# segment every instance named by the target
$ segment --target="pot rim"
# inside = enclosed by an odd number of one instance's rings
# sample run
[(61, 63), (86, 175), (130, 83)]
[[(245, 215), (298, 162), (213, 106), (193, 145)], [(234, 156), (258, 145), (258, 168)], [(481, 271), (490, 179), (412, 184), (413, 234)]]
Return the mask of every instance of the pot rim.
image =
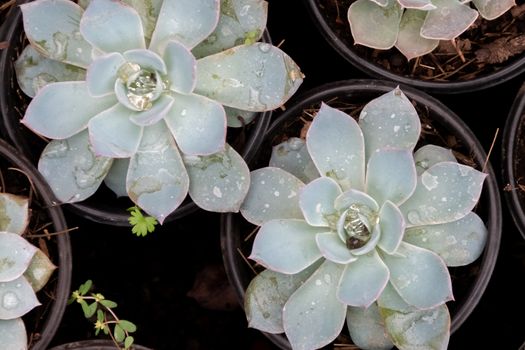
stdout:
[(0, 155), (9, 162), (24, 172), (30, 179), (39, 197), (43, 202), (52, 221), (54, 226), (55, 232), (63, 232), (57, 236), (58, 254), (58, 263), (57, 276), (58, 280), (56, 290), (55, 299), (51, 304), (50, 311), (44, 322), (41, 333), (41, 337), (32, 345), (31, 350), (45, 350), (53, 338), (58, 328), (63, 316), (69, 296), (71, 283), (72, 267), (71, 245), (66, 223), (63, 212), (47, 183), (26, 157), (2, 139), (0, 139)]
[[(468, 318), (481, 298), (489, 282), (495, 266), (500, 246), (502, 227), (502, 213), (500, 196), (495, 174), (491, 166), (488, 162), (484, 172), (488, 174), (482, 192), (486, 196), (487, 212), (486, 225), (489, 233), (483, 254), (479, 259), (480, 265), (480, 272), (475, 281), (469, 288), (462, 304), (458, 306), (451, 323), (451, 334), (455, 332)], [(303, 108), (330, 98), (342, 93), (374, 92), (378, 94), (385, 93), (399, 85), (393, 82), (377, 80), (362, 79), (337, 81), (319, 86), (302, 94), (272, 123), (267, 133), (268, 137), (281, 127), (285, 120), (301, 113)], [(462, 140), (466, 140), (465, 145), (469, 146), (472, 155), (478, 165), (483, 165), (486, 159), (486, 154), (479, 141), (465, 123), (451, 110), (436, 99), (421, 91), (409, 86), (400, 86), (402, 90), (408, 98), (426, 106), (433, 115), (440, 117), (439, 124), (456, 135)], [(221, 245), (223, 260), (229, 281), (235, 289), (239, 301), (243, 306), (244, 294), (248, 282), (237, 265), (242, 261), (236, 248), (240, 240), (240, 235), (235, 230), (236, 221), (243, 219), (240, 215), (231, 213), (221, 215)], [(284, 349), (290, 349), (290, 345), (284, 335), (269, 334), (262, 332), (275, 344)]]
[[(115, 350), (115, 345), (111, 340), (97, 339), (88, 339), (90, 340), (85, 340), (73, 342), (52, 347), (48, 350)], [(134, 344), (129, 350), (152, 350), (144, 346)]]
[(508, 115), (504, 128), (502, 143), (502, 169), (504, 185), (510, 185), (510, 188), (504, 190), (504, 197), (509, 208), (511, 215), (516, 226), (525, 240), (525, 205), (524, 201), (521, 197), (518, 188), (517, 175), (514, 168), (517, 150), (516, 138), (516, 134), (519, 130), (520, 124), (525, 123), (524, 117), (525, 107), (525, 82), (520, 88), (515, 98)]
[[(129, 214), (123, 205), (116, 206), (91, 197), (81, 202), (64, 204), (67, 209), (78, 215), (94, 222), (114, 226), (129, 227)], [(11, 89), (9, 85), (0, 84), (0, 104), (1, 130), (5, 137), (11, 141), (17, 149), (32, 159), (38, 156), (24, 138), (20, 129), (18, 129), (19, 119), (10, 103), (11, 97), (7, 95)], [(254, 155), (263, 138), (272, 116), (272, 111), (265, 111), (260, 113), (251, 124), (252, 129), (249, 133), (242, 150), (237, 150), (247, 163)], [(12, 9), (3, 26), (5, 41), (12, 42), (23, 29), (22, 14), (18, 5)], [(6, 82), (16, 80), (13, 65), (9, 58), (14, 55), (13, 51), (17, 44), (0, 51), (0, 80)], [(184, 202), (164, 220), (165, 224), (188, 215), (200, 209), (191, 199), (188, 194)], [(262, 41), (272, 43), (269, 32), (265, 30)], [(17, 0), (17, 4), (29, 2), (34, 0)], [(116, 202), (118, 197), (114, 196), (110, 203)]]
[(317, 5), (317, 0), (305, 0), (305, 4), (312, 19), (325, 39), (343, 58), (366, 74), (379, 79), (388, 79), (403, 84), (409, 85), (432, 93), (447, 94), (458, 94), (483, 90), (498, 85), (519, 75), (525, 71), (525, 53), (520, 54), (518, 59), (499, 70), (470, 80), (462, 81), (441, 82), (425, 81), (396, 74), (365, 59), (360, 56), (339, 38), (326, 21)]

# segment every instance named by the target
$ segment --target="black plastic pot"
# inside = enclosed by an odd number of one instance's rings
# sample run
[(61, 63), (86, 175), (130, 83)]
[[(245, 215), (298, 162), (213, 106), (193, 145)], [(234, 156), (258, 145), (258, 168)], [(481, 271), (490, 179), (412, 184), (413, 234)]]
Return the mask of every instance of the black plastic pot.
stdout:
[(32, 203), (38, 202), (38, 207), (33, 210), (41, 209), (46, 211), (52, 225), (48, 229), (49, 233), (57, 232), (47, 243), (50, 247), (53, 263), (59, 267), (48, 284), (56, 283), (51, 298), (47, 301), (42, 300), (47, 297), (41, 293), (37, 294), (44, 305), (38, 307), (25, 316), (24, 321), (27, 317), (32, 318), (43, 318), (31, 323), (39, 324), (37, 329), (31, 329), (26, 321), (26, 325), (28, 332), (33, 334), (34, 338), (29, 350), (45, 350), (55, 334), (63, 316), (70, 291), (72, 266), (71, 247), (65, 219), (61, 208), (57, 204), (51, 190), (40, 174), (22, 154), (0, 139), (0, 163), (4, 177), (7, 171), (15, 171), (7, 168), (17, 169), (28, 177), (28, 188), (32, 186)]
[[(476, 212), (483, 220), (488, 230), (487, 242), (483, 254), (476, 262), (464, 267), (448, 268), (455, 277), (453, 285), (456, 302), (448, 303), (452, 317), (451, 332), (456, 331), (469, 316), (478, 303), (486, 288), (495, 266), (500, 245), (502, 226), (502, 214), (500, 197), (495, 175), (489, 163), (484, 170), (488, 174)], [(304, 110), (313, 108), (318, 109), (322, 101), (331, 105), (337, 99), (346, 103), (361, 105), (380, 95), (392, 90), (396, 83), (373, 80), (348, 80), (323, 85), (304, 94), (288, 104), (288, 109), (273, 122), (257, 156), (257, 164), (254, 168), (267, 166), (272, 146), (278, 143), (283, 129), (295, 128), (298, 134), (286, 136), (299, 136), (299, 129), (303, 124), (298, 119)], [(443, 104), (428, 95), (413, 88), (401, 86), (402, 90), (417, 107), (421, 119), (423, 110), (427, 116), (422, 123), (425, 130), (437, 130), (453, 136), (464, 146), (456, 150), (471, 157), (478, 169), (482, 169), (487, 156), (477, 138), (462, 120)], [(250, 253), (252, 240), (245, 242), (244, 237), (254, 230), (254, 226), (249, 224), (238, 214), (223, 214), (221, 222), (221, 245), (225, 267), (231, 283), (236, 290), (239, 301), (242, 306), (245, 291), (254, 274), (240, 252)], [(282, 349), (290, 349), (290, 345), (284, 335), (265, 334), (274, 343)], [(474, 277), (467, 277), (473, 273)]]
[(523, 84), (517, 94), (510, 111), (504, 128), (502, 146), (503, 176), (505, 188), (504, 189), (504, 196), (510, 209), (511, 215), (523, 238), (525, 238), (525, 187), (519, 187), (525, 185), (525, 84)]
[[(8, 42), (8, 48), (0, 51), (0, 82), (0, 111), (1, 117), (0, 130), (6, 139), (10, 140), (16, 147), (36, 164), (38, 158), (46, 143), (19, 122), (30, 100), (18, 87), (13, 64), (27, 43), (23, 32), (22, 15), (20, 10), (17, 6), (10, 13), (5, 24), (5, 38)], [(126, 209), (134, 205), (129, 198), (117, 198), (111, 190), (102, 184), (94, 195), (82, 202), (67, 205), (66, 207), (79, 215), (95, 222), (117, 226), (129, 226), (129, 214)], [(258, 147), (270, 122), (272, 111), (261, 112), (253, 122), (240, 131), (230, 129), (229, 133), (228, 142), (248, 161)], [(163, 221), (166, 223), (185, 216), (200, 209), (188, 198), (171, 214)], [(265, 32), (263, 38), (265, 42), (272, 42), (269, 33)], [(30, 0), (18, 0), (18, 3), (30, 2)]]
[[(365, 73), (373, 77), (390, 80), (415, 87), (432, 93), (453, 94), (471, 92), (489, 88), (509, 80), (517, 76), (525, 71), (525, 53), (514, 59), (509, 61), (509, 64), (498, 70), (488, 74), (480, 76), (471, 80), (443, 82), (433, 81), (426, 81), (400, 75), (392, 72), (366, 59), (359, 55), (353, 43), (350, 43), (341, 38), (330, 24), (326, 16), (319, 7), (318, 0), (304, 0), (314, 22), (325, 39), (338, 53), (353, 65)], [(346, 8), (341, 8), (341, 16), (346, 22)], [(348, 32), (350, 28), (348, 24)]]
[[(115, 350), (117, 349), (113, 342), (109, 340), (85, 340), (83, 341), (74, 342), (53, 347), (48, 350)], [(151, 350), (151, 349), (138, 345), (133, 345), (129, 350)]]

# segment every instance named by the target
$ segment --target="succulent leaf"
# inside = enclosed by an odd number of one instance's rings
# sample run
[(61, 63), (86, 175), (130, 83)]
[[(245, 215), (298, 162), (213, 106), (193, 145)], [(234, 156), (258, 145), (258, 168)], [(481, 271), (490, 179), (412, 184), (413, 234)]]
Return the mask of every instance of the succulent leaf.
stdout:
[(385, 325), (378, 308), (377, 304), (374, 303), (367, 308), (349, 306), (347, 310), (347, 315), (346, 320), (352, 341), (355, 345), (362, 349), (385, 350), (389, 350), (394, 346), (391, 340), (388, 336)]
[(117, 52), (112, 52), (95, 59), (88, 68), (86, 78), (87, 88), (90, 94), (95, 97), (103, 96), (114, 92), (115, 81), (117, 77), (119, 68), (126, 62), (123, 56)]
[(339, 211), (343, 211), (349, 207), (353, 204), (361, 205), (370, 208), (373, 212), (377, 212), (380, 208), (376, 201), (372, 197), (365, 193), (357, 190), (349, 189), (351, 190), (346, 191), (336, 198), (335, 203), (334, 202), (335, 208)]
[(249, 191), (241, 207), (241, 213), (246, 220), (256, 225), (260, 225), (273, 219), (302, 219), (304, 218), (299, 205), (299, 193), (304, 186), (304, 183), (294, 176), (281, 169), (272, 167), (262, 168), (251, 172), (251, 182)]
[(458, 162), (450, 149), (449, 149), (434, 145), (428, 144), (430, 145), (425, 145), (418, 149), (414, 154), (414, 160), (416, 167), (417, 175), (420, 176), (424, 172), (434, 165), (441, 162)]
[(426, 11), (408, 9), (404, 11), (399, 27), (399, 32), (395, 47), (409, 60), (424, 55), (433, 51), (439, 44), (439, 40), (435, 39), (428, 39), (421, 36), (420, 32), (427, 14)]
[(162, 75), (168, 74), (166, 64), (163, 59), (159, 55), (152, 51), (143, 49), (131, 49), (124, 52), (123, 55), (127, 62), (131, 62), (139, 65), (141, 68), (153, 71), (157, 71)]
[(446, 40), (453, 40), (461, 34), (472, 25), (478, 16), (478, 12), (470, 7), (468, 3), (465, 3), (458, 0), (431, 0), (436, 7), (435, 10), (429, 11), (426, 17), (420, 33), (422, 37), (429, 39)]
[(368, 163), (366, 175), (366, 192), (377, 201), (380, 206), (387, 201), (390, 201), (397, 206), (407, 200), (415, 190), (417, 182), (417, 176), (412, 153), (408, 150), (404, 149), (381, 149), (371, 155)]
[(405, 233), (404, 241), (412, 244), (432, 251), (438, 254), (445, 262), (449, 266), (461, 266), (469, 264), (476, 260), (480, 256), (483, 251), (487, 237), (488, 232), (482, 220), (474, 213), (472, 212), (457, 221), (443, 224), (415, 227), (407, 229)]
[(258, 113), (250, 111), (246, 111), (234, 108), (223, 106), (226, 114), (227, 122), (227, 127), (236, 127), (234, 128), (243, 127), (249, 124), (254, 120)]
[(24, 273), (24, 276), (30, 284), (34, 291), (37, 292), (41, 290), (45, 286), (49, 280), (53, 272), (57, 267), (53, 264), (49, 258), (44, 252), (39, 249), (37, 249), (32, 259), (30, 264), (27, 269)]
[(394, 343), (397, 347), (402, 349), (435, 350), (443, 350), (447, 348), (450, 335), (450, 316), (446, 305), (440, 305), (435, 308), (427, 310), (421, 310), (405, 313), (380, 308), (380, 312), (383, 317), (386, 328)]
[(164, 118), (171, 109), (174, 104), (174, 97), (166, 94), (161, 94), (150, 109), (142, 111), (137, 111), (131, 115), (130, 120), (134, 123), (139, 126), (149, 126), (153, 125), (157, 123)]
[(110, 169), (106, 176), (104, 180), (105, 185), (109, 188), (115, 193), (117, 197), (123, 197), (127, 196), (126, 183), (126, 179), (129, 166), (130, 158), (122, 158), (120, 159), (114, 159)]
[(238, 45), (244, 44), (248, 41), (256, 42), (261, 38), (266, 26), (268, 6), (267, 2), (262, 0), (221, 0), (219, 21), (214, 31), (203, 41), (192, 50), (193, 54), (197, 57), (205, 57), (228, 49)]
[(397, 0), (402, 7), (406, 9), (414, 9), (426, 11), (432, 10), (436, 8), (436, 7), (437, 6), (433, 5), (432, 0)]
[(79, 34), (79, 27), (80, 19), (84, 11), (81, 7), (69, 0), (41, 0), (20, 5), (23, 15), (24, 29), (28, 39), (33, 48), (45, 57), (65, 63), (71, 64), (85, 69), (91, 62), (91, 45)]
[(364, 154), (365, 155), (363, 135), (357, 123), (354, 119), (342, 112), (325, 104), (322, 104), (308, 131), (306, 139), (308, 150), (313, 161), (322, 176), (327, 176), (333, 178), (341, 187), (344, 191), (350, 188), (361, 190), (364, 188), (365, 166)]
[(80, 20), (80, 31), (85, 40), (89, 42), (94, 48), (106, 53), (117, 52), (123, 53), (129, 50), (146, 48), (143, 29), (140, 17), (136, 10), (121, 1), (92, 0)]
[(319, 177), (319, 173), (308, 151), (305, 140), (296, 137), (292, 137), (287, 140), (273, 147), (271, 157), (268, 166), (280, 168), (295, 176), (305, 183), (307, 183)]
[(325, 261), (305, 283), (294, 292), (284, 306), (283, 319), (285, 332), (293, 348), (302, 349), (316, 349), (328, 344), (338, 336), (344, 325), (347, 307), (336, 298), (337, 286), (344, 266)]
[(482, 17), (488, 20), (493, 20), (500, 16), (507, 11), (512, 7), (516, 5), (515, 0), (472, 0), (472, 1)]
[(415, 307), (408, 304), (402, 298), (392, 285), (390, 281), (385, 287), (383, 291), (379, 297), (377, 301), (377, 305), (381, 308), (388, 309), (405, 313), (406, 313), (418, 310)]
[[(30, 244), (23, 238), (19, 234), (7, 232), (0, 232), (0, 282), (2, 283), (12, 281), (20, 277), (28, 267), (37, 249), (37, 248)], [(5, 319), (4, 317), (0, 317), (0, 318)]]
[(61, 81), (76, 81), (85, 79), (86, 71), (78, 67), (47, 58), (34, 49), (30, 44), (23, 51), (15, 62), (15, 69), (18, 83), (23, 92), (30, 97), (34, 97), (39, 90), (48, 84)]
[(115, 96), (108, 96), (96, 98), (90, 95), (87, 86), (86, 82), (59, 82), (48, 85), (41, 89), (29, 105), (22, 121), (26, 126), (35, 132), (49, 138), (58, 139), (66, 139), (78, 133), (87, 127), (90, 118), (116, 104)]
[(389, 269), (382, 260), (376, 251), (372, 250), (370, 253), (359, 256), (357, 260), (347, 264), (343, 272), (338, 289), (337, 296), (340, 301), (347, 305), (352, 306), (368, 308), (379, 296), (388, 282), (390, 274)]
[(419, 309), (427, 309), (435, 307), (444, 303), (452, 299), (452, 290), (450, 276), (447, 268), (442, 259), (436, 254), (428, 250), (403, 242), (402, 242), (394, 255), (382, 254), (381, 257), (388, 267), (390, 271), (390, 282), (402, 298), (410, 305), (414, 306)]
[(407, 226), (431, 225), (449, 222), (458, 220), (468, 214), (475, 206), (481, 194), (483, 182), (487, 175), (467, 166), (453, 162), (442, 162), (436, 164), (430, 168), (419, 177), (417, 186), (413, 195), (399, 207), (406, 219)]
[(189, 186), (189, 178), (181, 157), (176, 147), (172, 136), (162, 123), (157, 123), (144, 129), (143, 135), (139, 148), (130, 161), (126, 182), (126, 186), (129, 197), (134, 202), (148, 214), (155, 217), (161, 224), (167, 216), (179, 206), (187, 195)]
[(81, 201), (89, 197), (97, 190), (108, 171), (112, 163), (112, 159), (105, 157), (96, 156), (89, 145), (88, 134), (87, 130), (64, 140), (52, 140), (45, 148), (41, 156), (38, 164), (38, 168), (40, 172), (48, 182), (56, 197), (63, 202), (76, 202)]
[[(274, 271), (287, 274), (296, 274), (312, 264), (321, 258), (321, 254), (317, 246), (315, 238), (316, 234), (327, 230), (324, 228), (318, 228), (308, 225), (304, 220), (290, 219), (283, 219), (281, 220), (272, 220), (267, 222), (262, 225), (255, 239), (250, 257), (249, 258)], [(295, 247), (295, 249), (290, 249), (290, 247)]]
[(88, 125), (90, 145), (97, 156), (101, 156), (115, 158), (129, 158), (137, 151), (143, 132), (143, 128), (130, 121), (130, 117), (133, 112), (120, 104), (116, 105), (102, 112), (90, 119)]
[(379, 240), (378, 245), (383, 251), (389, 254), (393, 254), (397, 249), (403, 239), (405, 232), (405, 226), (406, 226), (403, 215), (396, 205), (389, 201), (386, 201), (381, 208), (379, 212), (379, 223), (381, 231), (381, 236)]
[(122, 1), (135, 9), (140, 16), (144, 34), (146, 41), (146, 46), (149, 46), (150, 41), (159, 15), (163, 0), (122, 0)]
[(382, 6), (373, 1), (367, 0), (357, 0), (350, 5), (347, 15), (351, 30), (355, 43), (377, 49), (389, 49), (393, 47), (397, 40), (399, 25), (403, 11), (397, 0), (389, 0), (385, 6)]
[(23, 320), (20, 318), (13, 318), (15, 319), (6, 320), (0, 319), (0, 339), (2, 339), (2, 346), (8, 349), (27, 350), (27, 334), (25, 326)]
[(174, 41), (169, 41), (166, 46), (163, 56), (164, 61), (167, 67), (167, 74), (169, 82), (170, 82), (169, 89), (182, 94), (188, 94), (192, 92), (196, 84), (196, 59), (188, 49), (181, 44)]
[[(40, 304), (31, 286), (24, 276), (21, 276), (11, 281), (7, 281), (0, 283), (0, 294), (2, 297), (0, 304), (0, 319), (7, 320), (17, 318), (22, 316)], [(19, 238), (19, 235), (14, 235)]]
[(0, 231), (5, 231), (21, 235), (25, 230), (29, 222), (28, 209), (28, 198), (6, 193), (0, 193)]
[(173, 135), (181, 152), (186, 155), (209, 155), (224, 151), (226, 135), (226, 118), (224, 110), (221, 104), (202, 96), (194, 94), (188, 95), (178, 95), (175, 97), (176, 101), (166, 115), (164, 119), (169, 129)]
[(249, 326), (270, 333), (275, 334), (284, 332), (282, 316), (284, 305), (291, 295), (294, 292), (306, 281), (319, 266), (321, 262), (317, 262), (308, 267), (304, 270), (297, 274), (292, 275), (279, 273), (269, 270), (265, 270), (258, 274), (251, 282), (246, 291), (244, 305)]
[(320, 177), (306, 185), (301, 192), (299, 198), (299, 202), (302, 212), (307, 223), (312, 226), (327, 227), (329, 226), (328, 217), (333, 216), (336, 210), (334, 206), (335, 199), (342, 193), (341, 189), (337, 183), (333, 179), (326, 177)]
[(338, 234), (333, 232), (324, 232), (316, 234), (316, 242), (321, 253), (324, 258), (338, 264), (347, 264), (357, 260), (357, 257), (352, 254), (344, 242)]
[(188, 156), (184, 158), (186, 166), (190, 179), (189, 195), (198, 206), (208, 211), (221, 212), (238, 212), (242, 202), (248, 192), (250, 183), (250, 174), (249, 169), (242, 157), (231, 147), (225, 143), (225, 150), (220, 152), (206, 156)]
[(153, 33), (150, 45), (150, 49), (157, 52), (162, 52), (164, 46), (170, 40), (174, 40), (180, 43), (189, 49), (193, 48), (211, 34), (217, 25), (219, 17), (219, 0), (164, 0), (159, 13), (155, 29)]
[(358, 121), (365, 139), (366, 160), (370, 159), (371, 155), (379, 149), (388, 148), (397, 148), (413, 150), (419, 138), (421, 126), (418, 114), (414, 107), (402, 91), (398, 87), (390, 92), (384, 94), (368, 103), (362, 110)]
[(195, 92), (215, 100), (227, 106), (249, 111), (261, 111), (272, 110), (282, 105), (295, 93), (302, 81), (302, 74), (299, 68), (291, 58), (278, 48), (266, 43), (257, 43), (249, 45), (241, 45), (219, 53), (199, 59), (197, 63), (197, 83)]

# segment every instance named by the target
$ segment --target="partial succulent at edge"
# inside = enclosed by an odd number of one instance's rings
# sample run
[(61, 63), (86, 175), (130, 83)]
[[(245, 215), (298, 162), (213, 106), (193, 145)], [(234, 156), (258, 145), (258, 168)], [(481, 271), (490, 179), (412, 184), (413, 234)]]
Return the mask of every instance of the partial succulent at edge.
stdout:
[(377, 49), (386, 50), (395, 46), (408, 60), (432, 52), (438, 45), (440, 40), (453, 40), (470, 27), (478, 17), (478, 12), (484, 19), (491, 20), (497, 18), (515, 5), (515, 0), (469, 0), (465, 1), (455, 0), (357, 0), (349, 7), (347, 16), (355, 43)]
[(2, 349), (13, 350), (22, 350), (27, 349), (27, 335), (22, 316), (40, 304), (35, 294), (44, 287), (56, 267), (52, 263), (44, 252), (31, 244), (22, 237), (28, 223), (28, 202), (27, 198), (4, 193), (0, 193), (0, 344)]
[(250, 257), (266, 269), (252, 280), (246, 292), (245, 307), (250, 326), (271, 333), (285, 333), (294, 349), (317, 349), (332, 342), (341, 333), (345, 320), (353, 341), (361, 349), (389, 349), (395, 345), (400, 349), (446, 349), (449, 337), (450, 317), (445, 303), (453, 299), (451, 281), (447, 266), (467, 265), (479, 257), (485, 245), (487, 231), (483, 222), (472, 210), (478, 201), (486, 174), (458, 163), (450, 150), (434, 145), (426, 145), (413, 152), (420, 135), (421, 127), (417, 112), (401, 90), (396, 89), (367, 103), (360, 114), (358, 122), (343, 112), (323, 104), (311, 124), (305, 140), (293, 138), (275, 147), (268, 167), (253, 171), (251, 188), (240, 211), (249, 222), (261, 226), (255, 239)]
[(18, 81), (24, 92), (33, 98), (22, 121), (31, 130), (51, 140), (39, 159), (39, 169), (51, 186), (57, 197), (64, 202), (78, 202), (90, 197), (104, 181), (118, 196), (128, 196), (140, 207), (161, 222), (180, 205), (188, 193), (197, 205), (207, 210), (220, 212), (237, 211), (249, 187), (249, 170), (241, 156), (225, 142), (227, 126), (242, 126), (238, 116), (248, 123), (257, 112), (271, 110), (280, 106), (295, 92), (302, 81), (302, 74), (297, 66), (284, 52), (270, 44), (258, 42), (266, 26), (267, 4), (264, 0), (87, 0), (76, 3), (66, 0), (37, 0), (21, 6), (25, 31), (30, 43), (16, 63)]

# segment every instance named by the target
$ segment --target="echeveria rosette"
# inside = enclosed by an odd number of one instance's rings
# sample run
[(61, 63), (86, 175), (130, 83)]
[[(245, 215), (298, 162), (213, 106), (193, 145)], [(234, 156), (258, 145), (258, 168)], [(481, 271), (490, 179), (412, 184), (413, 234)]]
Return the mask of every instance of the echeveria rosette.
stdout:
[(240, 155), (225, 142), (227, 125), (240, 126), (238, 114), (248, 122), (255, 112), (271, 110), (280, 106), (295, 92), (302, 81), (300, 70), (286, 54), (270, 44), (257, 42), (265, 28), (267, 4), (261, 0), (125, 0), (121, 1), (99, 0), (84, 1), (79, 4), (66, 0), (37, 0), (22, 6), (24, 28), (30, 43), (16, 63), (19, 85), (32, 99), (22, 121), (31, 130), (51, 140), (41, 155), (38, 168), (50, 184), (58, 199), (64, 202), (79, 202), (91, 196), (103, 181), (119, 196), (127, 195), (147, 213), (156, 217), (160, 222), (180, 205), (188, 193), (195, 203), (206, 210), (222, 212), (237, 211), (249, 187), (249, 170)]
[(28, 202), (27, 198), (4, 193), (0, 193), (0, 323), (0, 344), (7, 349), (27, 349), (27, 337), (24, 323), (21, 317), (35, 307), (40, 305), (35, 294), (46, 284), (55, 268), (47, 256), (39, 249), (28, 242), (21, 236), (25, 231), (28, 224)]
[(515, 5), (515, 0), (472, 0), (473, 7), (468, 3), (471, 1), (449, 0), (357, 0), (349, 7), (347, 15), (351, 30), (355, 43), (376, 49), (386, 50), (395, 46), (408, 60), (432, 52), (438, 45), (440, 40), (453, 40), (468, 29), (480, 15), (485, 19), (492, 20), (500, 16)]
[(243, 216), (252, 223), (261, 226), (254, 242), (250, 258), (267, 268), (251, 282), (246, 292), (245, 306), (250, 326), (272, 333), (285, 332), (294, 349), (315, 349), (328, 344), (338, 336), (346, 321), (354, 343), (364, 349), (388, 349), (395, 345), (401, 349), (444, 349), (448, 345), (450, 317), (445, 303), (453, 298), (448, 266), (466, 265), (478, 258), (484, 247), (487, 232), (483, 222), (472, 210), (478, 201), (486, 175), (470, 167), (457, 163), (450, 150), (429, 144), (413, 152), (422, 130), (416, 109), (398, 88), (368, 103), (361, 112), (358, 123), (347, 114), (323, 104), (310, 126), (305, 140), (293, 138), (275, 147), (268, 167), (253, 171), (250, 190), (241, 209)]

